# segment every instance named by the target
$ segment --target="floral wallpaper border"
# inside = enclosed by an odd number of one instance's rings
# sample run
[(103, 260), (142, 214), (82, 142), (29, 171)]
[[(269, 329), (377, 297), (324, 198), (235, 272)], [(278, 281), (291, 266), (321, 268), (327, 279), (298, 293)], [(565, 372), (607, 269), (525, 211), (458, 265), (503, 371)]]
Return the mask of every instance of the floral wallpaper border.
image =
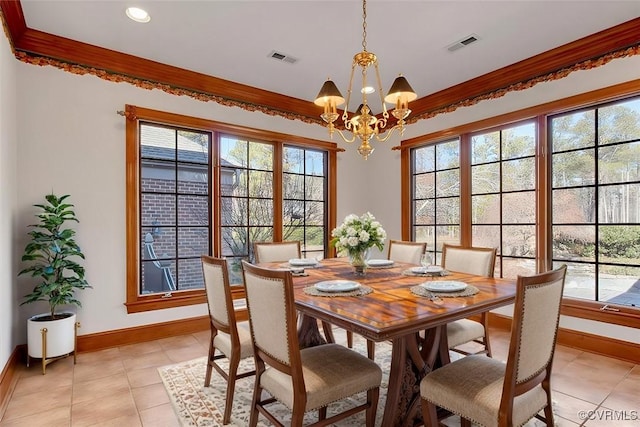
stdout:
[[(258, 111), (271, 116), (277, 116), (292, 120), (299, 120), (305, 123), (314, 124), (323, 124), (322, 119), (276, 109), (271, 107), (233, 99), (185, 88), (175, 87), (163, 83), (152, 81), (95, 68), (66, 62), (17, 50), (10, 42), (12, 51), (18, 60), (34, 65), (45, 66), (52, 66), (74, 74), (83, 75), (90, 74), (105, 80), (118, 83), (123, 82), (131, 84), (137, 87), (149, 90), (157, 89), (176, 96), (187, 96), (203, 102), (213, 102), (230, 107), (237, 107), (250, 112)], [(406, 120), (407, 124), (415, 123), (420, 120), (432, 118), (440, 114), (450, 113), (462, 107), (467, 107), (475, 105), (482, 101), (500, 98), (510, 92), (526, 90), (540, 83), (562, 79), (575, 71), (588, 70), (602, 66), (615, 59), (633, 56), (640, 54), (640, 43), (632, 46), (614, 51), (592, 59), (586, 60), (565, 68), (479, 95), (470, 97), (454, 103), (412, 116)], [(4, 15), (0, 13), (4, 30), (8, 40), (11, 39)]]

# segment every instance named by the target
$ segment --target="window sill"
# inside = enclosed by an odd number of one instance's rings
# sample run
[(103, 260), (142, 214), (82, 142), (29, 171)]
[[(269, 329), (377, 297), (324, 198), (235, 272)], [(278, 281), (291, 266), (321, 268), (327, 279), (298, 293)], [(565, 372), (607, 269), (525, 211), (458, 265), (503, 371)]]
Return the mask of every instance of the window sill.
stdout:
[(145, 297), (133, 302), (128, 302), (124, 304), (127, 308), (127, 313), (129, 314), (177, 307), (200, 304), (206, 303), (206, 297), (203, 291), (196, 294), (193, 293), (184, 295), (180, 295), (182, 293), (166, 294), (171, 296), (163, 296), (163, 294), (154, 295), (149, 297)]
[(614, 324), (627, 327), (640, 328), (640, 309), (633, 307), (629, 307), (620, 305), (608, 304), (604, 302), (586, 301), (568, 298), (564, 298), (561, 311), (562, 316), (563, 315)]

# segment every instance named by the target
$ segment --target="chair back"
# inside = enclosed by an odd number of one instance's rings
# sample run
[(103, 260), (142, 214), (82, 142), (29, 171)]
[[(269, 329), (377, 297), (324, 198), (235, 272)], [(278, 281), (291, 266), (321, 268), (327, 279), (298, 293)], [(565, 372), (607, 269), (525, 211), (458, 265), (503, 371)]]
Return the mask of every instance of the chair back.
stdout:
[(209, 314), (212, 324), (220, 331), (229, 334), (236, 331), (236, 323), (231, 292), (229, 284), (227, 265), (227, 260), (204, 255), (201, 256), (206, 295), (207, 299)]
[(488, 277), (493, 277), (494, 273), (497, 249), (484, 247), (465, 247), (446, 244), (443, 244), (442, 251), (442, 267), (448, 270), (463, 273), (478, 275)]
[(506, 370), (503, 400), (506, 396), (510, 398), (522, 394), (549, 378), (556, 343), (562, 297), (566, 273), (566, 266), (562, 266), (556, 270), (531, 276), (518, 276), (516, 298)]
[(388, 248), (388, 259), (393, 261), (414, 264), (420, 264), (420, 259), (426, 248), (426, 243), (413, 242), (409, 241), (390, 240)]
[(280, 262), (284, 262), (294, 258), (300, 258), (301, 256), (300, 241), (287, 241), (285, 242), (255, 242), (253, 246), (254, 252), (254, 259), (255, 263)]
[(290, 271), (267, 269), (250, 264), (243, 260), (243, 272), (249, 318), (254, 346), (254, 354), (264, 360), (267, 364), (291, 375), (292, 365), (300, 368), (300, 354), (297, 334), (296, 311), (294, 301), (292, 277)]

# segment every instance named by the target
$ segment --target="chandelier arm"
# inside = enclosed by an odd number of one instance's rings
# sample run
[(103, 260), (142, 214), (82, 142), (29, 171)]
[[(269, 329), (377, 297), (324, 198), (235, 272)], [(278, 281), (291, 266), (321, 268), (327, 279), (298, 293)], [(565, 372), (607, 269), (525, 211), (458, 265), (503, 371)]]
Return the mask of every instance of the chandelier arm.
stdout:
[(381, 81), (377, 58), (374, 63), (375, 72), (378, 85), (378, 92), (380, 97), (380, 101), (382, 106), (383, 112), (383, 116), (388, 119), (388, 114), (386, 106), (384, 99)]
[(351, 138), (347, 138), (343, 132), (339, 129), (335, 128), (334, 131), (338, 133), (343, 141), (347, 143), (351, 143), (355, 141), (356, 137), (357, 136), (353, 133), (351, 134)]
[(353, 78), (356, 65), (357, 65), (355, 58), (352, 64), (352, 65), (347, 92), (346, 104), (342, 117), (342, 118), (346, 128), (347, 127), (348, 121), (348, 113), (352, 91)]
[[(395, 131), (399, 129), (398, 125), (393, 127), (388, 129), (381, 137), (379, 133), (375, 133), (375, 139), (380, 142), (385, 142), (393, 135)], [(400, 132), (400, 135), (402, 135), (402, 132)]]

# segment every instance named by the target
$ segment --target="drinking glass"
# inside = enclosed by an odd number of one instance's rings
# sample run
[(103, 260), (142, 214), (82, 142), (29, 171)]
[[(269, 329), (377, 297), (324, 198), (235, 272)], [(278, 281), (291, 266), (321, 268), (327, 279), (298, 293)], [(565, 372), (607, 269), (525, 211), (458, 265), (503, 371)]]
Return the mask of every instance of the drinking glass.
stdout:
[(432, 258), (430, 254), (428, 253), (424, 253), (421, 257), (420, 262), (423, 268), (424, 267), (425, 268), (431, 265), (432, 263)]

